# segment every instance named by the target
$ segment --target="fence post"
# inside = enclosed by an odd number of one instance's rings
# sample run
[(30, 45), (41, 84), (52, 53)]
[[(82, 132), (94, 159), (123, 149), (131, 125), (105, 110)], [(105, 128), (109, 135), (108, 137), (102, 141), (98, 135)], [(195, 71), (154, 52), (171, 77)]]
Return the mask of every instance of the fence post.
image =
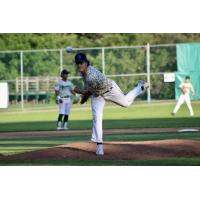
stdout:
[(60, 73), (63, 69), (63, 51), (64, 50), (60, 49)]
[(23, 82), (23, 69), (24, 71), (23, 66), (23, 51), (21, 51), (20, 54), (20, 68), (21, 82), (21, 106), (22, 112), (24, 109), (24, 97)]
[(106, 49), (102, 48), (102, 73), (105, 74), (105, 50)]
[(151, 101), (151, 87), (150, 72), (150, 47), (149, 42), (146, 47), (146, 56), (147, 70), (147, 81), (149, 84), (149, 88), (147, 90), (147, 100), (149, 104)]

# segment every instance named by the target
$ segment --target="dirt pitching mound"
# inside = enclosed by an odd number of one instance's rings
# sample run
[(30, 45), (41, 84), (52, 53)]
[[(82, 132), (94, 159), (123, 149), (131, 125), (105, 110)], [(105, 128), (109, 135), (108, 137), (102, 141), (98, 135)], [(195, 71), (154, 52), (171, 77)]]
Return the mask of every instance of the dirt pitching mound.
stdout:
[(169, 157), (195, 157), (200, 156), (200, 141), (186, 140), (161, 140), (159, 141), (133, 142), (108, 142), (104, 143), (104, 147), (105, 155), (103, 156), (96, 156), (95, 151), (96, 145), (93, 143), (88, 142), (88, 143), (83, 142), (68, 144), (46, 149), (29, 152), (19, 154), (10, 156), (6, 156), (0, 157), (0, 161), (3, 160), (49, 160), (140, 160), (163, 159)]

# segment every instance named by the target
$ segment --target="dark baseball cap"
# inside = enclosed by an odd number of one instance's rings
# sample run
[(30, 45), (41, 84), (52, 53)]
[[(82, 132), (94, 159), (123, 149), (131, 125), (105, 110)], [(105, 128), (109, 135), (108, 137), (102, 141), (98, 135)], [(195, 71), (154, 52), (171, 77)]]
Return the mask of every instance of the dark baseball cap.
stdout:
[(87, 58), (85, 54), (81, 53), (77, 53), (75, 56), (75, 63), (79, 63), (87, 61)]
[(185, 78), (186, 80), (191, 78), (190, 77), (188, 74)]
[(63, 69), (61, 73), (62, 74), (69, 74), (70, 72), (65, 69)]

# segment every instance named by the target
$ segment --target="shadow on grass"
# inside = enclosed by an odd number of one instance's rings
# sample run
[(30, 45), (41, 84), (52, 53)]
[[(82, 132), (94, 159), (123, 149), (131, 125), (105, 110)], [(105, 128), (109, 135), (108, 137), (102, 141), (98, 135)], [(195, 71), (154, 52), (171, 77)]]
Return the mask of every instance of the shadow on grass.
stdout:
[[(111, 128), (119, 129), (140, 128), (145, 128), (174, 127), (196, 127), (200, 126), (200, 117), (186, 117), (184, 118), (155, 118), (139, 119), (125, 120), (127, 119), (108, 120), (104, 120), (103, 123), (103, 128), (106, 129), (113, 129)], [(0, 132), (23, 131), (33, 131), (56, 130), (56, 122), (52, 121), (40, 121), (38, 122), (20, 122), (0, 123)], [(92, 121), (90, 120), (69, 120), (69, 128), (73, 130), (78, 129), (91, 129), (92, 125)]]
[(73, 160), (65, 160), (67, 161), (61, 160), (63, 161), (55, 160), (42, 160), (32, 161), (34, 160), (26, 161), (0, 161), (0, 166), (200, 166), (200, 158), (187, 158), (181, 157), (183, 158), (173, 158), (158, 160), (124, 160), (118, 161), (98, 160), (94, 160), (96, 161), (90, 160), (81, 160), (77, 161)]

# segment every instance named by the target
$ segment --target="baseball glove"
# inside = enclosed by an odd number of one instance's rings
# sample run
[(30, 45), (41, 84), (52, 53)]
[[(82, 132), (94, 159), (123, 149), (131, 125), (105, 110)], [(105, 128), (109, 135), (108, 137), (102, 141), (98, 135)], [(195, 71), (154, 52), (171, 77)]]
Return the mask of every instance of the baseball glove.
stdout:
[(74, 96), (73, 99), (72, 103), (74, 104), (78, 104), (80, 100), (80, 96), (76, 95), (78, 96)]
[(56, 99), (56, 104), (58, 104), (63, 103), (62, 99)]
[(83, 104), (87, 102), (90, 96), (86, 95), (81, 95), (81, 99), (80, 104)]
[(56, 104), (63, 103), (63, 101), (60, 96), (57, 96), (56, 99)]

